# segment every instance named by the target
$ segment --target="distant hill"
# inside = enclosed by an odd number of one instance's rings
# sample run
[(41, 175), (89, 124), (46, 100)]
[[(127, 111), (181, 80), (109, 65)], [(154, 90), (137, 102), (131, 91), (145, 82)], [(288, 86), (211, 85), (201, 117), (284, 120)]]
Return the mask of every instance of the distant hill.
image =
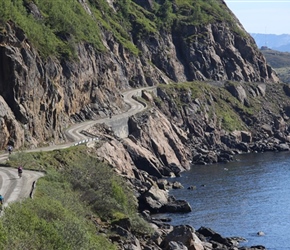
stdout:
[(258, 47), (261, 48), (262, 46), (266, 46), (271, 49), (284, 52), (290, 52), (290, 34), (274, 35), (276, 34), (264, 34), (254, 33), (250, 33), (250, 34), (254, 39)]
[(265, 46), (262, 46), (260, 50), (262, 52), (266, 59), (268, 64), (270, 65), (274, 68), (278, 75), (281, 80), (282, 81), (286, 83), (290, 83), (290, 53), (288, 52), (283, 52), (275, 50), (273, 50)]

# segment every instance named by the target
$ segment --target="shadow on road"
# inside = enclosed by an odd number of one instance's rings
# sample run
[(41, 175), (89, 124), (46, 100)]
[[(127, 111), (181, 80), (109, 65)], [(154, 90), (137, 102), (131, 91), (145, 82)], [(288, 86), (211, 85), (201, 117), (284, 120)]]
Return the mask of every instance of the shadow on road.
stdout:
[(3, 163), (0, 163), (0, 167), (9, 167), (11, 166)]

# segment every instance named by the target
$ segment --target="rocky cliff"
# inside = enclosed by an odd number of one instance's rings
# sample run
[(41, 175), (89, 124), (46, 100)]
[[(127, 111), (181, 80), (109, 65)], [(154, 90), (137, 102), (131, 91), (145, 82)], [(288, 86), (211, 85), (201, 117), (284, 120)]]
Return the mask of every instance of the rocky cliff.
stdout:
[[(184, 247), (195, 249), (234, 249), (266, 249), (262, 246), (239, 247), (237, 242), (245, 240), (241, 238), (225, 238), (209, 229), (200, 228), (196, 231), (191, 228), (192, 232), (188, 236), (185, 231), (177, 233), (180, 228), (171, 226), (167, 223), (169, 218), (155, 219), (154, 212), (190, 212), (191, 208), (187, 202), (168, 195), (168, 190), (172, 188), (185, 188), (191, 190), (195, 189), (195, 186), (184, 187), (179, 183), (168, 178), (178, 176), (183, 171), (188, 169), (190, 164), (207, 164), (232, 161), (235, 154), (254, 152), (279, 151), (290, 150), (289, 112), (290, 102), (289, 96), (290, 92), (289, 86), (285, 84), (221, 82), (195, 82), (187, 84), (172, 84), (168, 86), (159, 86), (155, 98), (151, 93), (143, 92), (143, 97), (148, 103), (148, 110), (129, 119), (129, 137), (121, 140), (112, 134), (108, 136), (108, 128), (99, 125), (91, 128), (89, 132), (100, 138), (97, 147), (91, 148), (90, 153), (98, 156), (111, 164), (116, 172), (125, 177), (135, 190), (140, 210), (145, 219), (152, 224), (155, 229), (155, 234), (148, 241), (140, 238), (131, 241), (125, 246), (121, 240), (117, 243), (125, 250), (128, 244), (137, 249), (174, 249), (172, 245), (179, 244), (180, 249)], [(181, 241), (179, 235), (183, 236)]]
[[(153, 97), (149, 92), (143, 92), (143, 96), (148, 102), (149, 108), (144, 112), (129, 119), (129, 137), (120, 141), (115, 137), (106, 138), (106, 142), (98, 148), (97, 154), (108, 161), (119, 173), (131, 178), (135, 176), (137, 169), (144, 171), (150, 175), (159, 178), (179, 175), (183, 170), (189, 170), (190, 164), (208, 164), (231, 161), (235, 154), (254, 152), (277, 151), (290, 150), (290, 111), (289, 86), (285, 84), (243, 83), (192, 82), (188, 84), (172, 84), (168, 86), (160, 86), (157, 90), (157, 96)], [(92, 128), (89, 132), (101, 138), (105, 133), (97, 127)]]
[[(74, 53), (73, 57), (52, 54), (44, 57), (39, 46), (20, 23), (13, 19), (0, 22), (0, 119), (1, 123), (0, 146), (3, 150), (9, 143), (16, 148), (25, 147), (36, 147), (50, 143), (59, 143), (67, 140), (65, 130), (70, 124), (120, 113), (128, 108), (123, 100), (122, 91), (142, 86), (158, 86), (156, 95), (143, 91), (142, 96), (148, 107), (146, 111), (131, 117), (128, 122), (129, 138), (121, 139), (114, 135), (110, 129), (104, 125), (93, 127), (86, 132), (100, 138), (95, 147), (88, 148), (88, 152), (106, 161), (134, 187), (141, 211), (146, 215), (148, 210), (152, 212), (172, 211), (187, 212), (191, 210), (188, 204), (168, 195), (168, 189), (182, 187), (177, 183), (171, 183), (162, 177), (173, 177), (190, 168), (190, 164), (207, 164), (230, 161), (238, 153), (289, 150), (289, 119), (290, 115), (289, 86), (280, 83), (275, 73), (268, 65), (252, 39), (222, 1), (195, 1), (190, 5), (183, 6), (177, 1), (128, 0), (116, 1), (91, 1), (81, 0), (75, 3), (95, 21), (96, 28), (99, 28), (103, 49), (98, 49), (90, 42), (83, 39), (77, 41), (72, 39), (73, 35), (60, 32), (55, 34), (65, 42), (73, 45)], [(169, 249), (170, 241), (166, 235), (172, 228), (166, 231), (161, 223), (159, 234), (154, 239), (150, 249)], [(25, 9), (37, 23), (45, 20), (44, 10), (31, 1), (25, 4)], [(215, 240), (204, 248), (195, 234), (193, 239), (179, 246), (180, 248), (193, 247), (193, 241), (199, 241), (194, 249), (212, 249), (216, 246), (222, 248)], [(116, 25), (116, 20), (120, 21), (119, 31), (123, 27), (126, 31), (123, 37), (107, 24)], [(108, 21), (109, 17), (117, 16), (121, 11), (126, 18), (126, 22), (120, 17)], [(199, 235), (206, 243), (207, 233)], [(129, 246), (135, 247), (137, 241)], [(210, 232), (211, 237), (217, 234)]]
[[(160, 29), (145, 36), (138, 37), (134, 29), (131, 32), (131, 42), (138, 49), (139, 53), (134, 53), (123, 45), (109, 29), (101, 28), (101, 36), (105, 50), (100, 51), (84, 41), (75, 44), (76, 57), (72, 60), (54, 56), (43, 58), (34, 45), (34, 41), (13, 21), (1, 22), (0, 43), (0, 55), (1, 65), (0, 69), (1, 113), (1, 148), (5, 148), (8, 143), (17, 148), (24, 146), (33, 147), (46, 143), (56, 143), (66, 140), (64, 131), (70, 123), (106, 116), (110, 112), (117, 113), (126, 108), (120, 95), (123, 90), (133, 87), (189, 81), (197, 79), (202, 80), (210, 79), (215, 80), (233, 80), (251, 82), (278, 82), (275, 74), (267, 64), (263, 56), (257, 48), (253, 40), (243, 29), (235, 18), (234, 23), (227, 21), (214, 21), (201, 25), (186, 24), (182, 25), (173, 23), (169, 29)], [(156, 13), (152, 11), (153, 1), (135, 1), (134, 5), (145, 12)], [(27, 12), (33, 14), (35, 20), (39, 20), (41, 11), (36, 4), (32, 3), (26, 6)], [(79, 1), (80, 6), (90, 15), (95, 12), (90, 11), (91, 5), (86, 1)], [(107, 6), (115, 14), (116, 2), (110, 1)], [(181, 7), (173, 3), (173, 13), (179, 13)], [(226, 11), (230, 13), (223, 1), (217, 1)], [(132, 26), (136, 25), (136, 20), (133, 22), (131, 17)], [(163, 3), (157, 3), (162, 7)]]

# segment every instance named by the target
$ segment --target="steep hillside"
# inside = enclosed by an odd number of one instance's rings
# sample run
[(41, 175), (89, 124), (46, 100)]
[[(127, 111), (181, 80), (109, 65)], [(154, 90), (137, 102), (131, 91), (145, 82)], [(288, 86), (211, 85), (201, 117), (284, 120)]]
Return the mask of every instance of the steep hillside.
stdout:
[(108, 1), (101, 0), (79, 1), (73, 0), (62, 2), (56, 0), (36, 1), (16, 1), (6, 0), (0, 2), (0, 56), (1, 60), (0, 79), (1, 101), (1, 149), (12, 143), (16, 148), (24, 146), (36, 146), (40, 143), (52, 143), (65, 141), (64, 130), (70, 123), (107, 115), (111, 112), (118, 113), (126, 107), (121, 98), (121, 91), (132, 87), (198, 80), (210, 79), (219, 81), (232, 80), (251, 82), (277, 82), (278, 78), (269, 66), (251, 38), (232, 14), (223, 1), (214, 0), (206, 1), (140, 1), (136, 0)]
[[(237, 240), (222, 237), (211, 230), (204, 229), (198, 232), (188, 226), (181, 228), (173, 227), (153, 217), (149, 213), (170, 212), (188, 212), (192, 210), (187, 202), (176, 199), (168, 194), (169, 188), (181, 188), (179, 182), (172, 183), (166, 178), (179, 176), (181, 172), (189, 169), (192, 164), (208, 164), (231, 161), (235, 154), (242, 153), (289, 150), (290, 90), (287, 84), (282, 84), (257, 47), (252, 37), (247, 33), (222, 0), (68, 0), (3, 0), (0, 4), (0, 148), (5, 148), (9, 143), (17, 149), (37, 147), (47, 144), (61, 143), (68, 140), (65, 131), (71, 124), (102, 117), (118, 114), (129, 109), (123, 98), (123, 91), (134, 88), (156, 85), (156, 95), (142, 90), (142, 97), (134, 97), (146, 104), (146, 111), (128, 118), (128, 139), (115, 136), (110, 127), (100, 123), (84, 132), (99, 138), (96, 142), (81, 148), (80, 152), (74, 147), (67, 150), (54, 150), (51, 154), (43, 152), (32, 154), (28, 162), (34, 168), (47, 171), (47, 177), (41, 181), (37, 199), (25, 202), (20, 211), (27, 211), (23, 217), (19, 213), (13, 218), (23, 218), (23, 223), (8, 223), (14, 214), (12, 209), (4, 221), (4, 246), (14, 242), (21, 249), (23, 238), (26, 248), (29, 241), (25, 237), (15, 240), (13, 232), (26, 232), (24, 226), (31, 217), (34, 223), (29, 223), (29, 232), (37, 231), (35, 243), (39, 249), (46, 244), (52, 248), (80, 249), (79, 245), (66, 239), (81, 237), (89, 250), (92, 244), (102, 245), (106, 249), (168, 249), (175, 246), (181, 249), (234, 249)], [(21, 164), (21, 154), (15, 154), (15, 158), (9, 161), (12, 166)], [(119, 179), (111, 171), (107, 172), (109, 166), (123, 178)], [(60, 245), (55, 246), (56, 242), (49, 232), (58, 237)], [(180, 242), (180, 235), (185, 235), (184, 242)], [(78, 196), (77, 210), (73, 210)], [(210, 241), (208, 233), (216, 237)], [(50, 198), (54, 205), (48, 208)], [(149, 234), (152, 226), (154, 230), (154, 235)], [(132, 190), (127, 192), (127, 183)], [(143, 216), (136, 215), (137, 209)], [(13, 206), (16, 210), (22, 204)], [(33, 209), (37, 204), (37, 214)]]
[[(194, 164), (208, 164), (232, 161), (233, 155), (241, 153), (290, 150), (290, 134), (289, 130), (290, 120), (290, 89), (288, 84), (243, 83), (239, 82), (200, 82), (196, 81), (179, 84), (163, 85), (157, 88), (157, 97), (148, 98), (149, 93), (143, 95), (150, 104), (151, 108), (146, 112), (132, 118), (129, 123), (130, 138), (117, 142), (104, 143), (98, 151), (98, 155), (108, 161), (118, 169), (120, 173), (133, 176), (131, 165), (135, 166), (159, 178), (163, 176), (171, 176), (190, 168), (189, 160)], [(130, 156), (123, 154), (124, 149)], [(91, 133), (96, 133), (92, 128)], [(120, 164), (119, 159), (123, 159)]]

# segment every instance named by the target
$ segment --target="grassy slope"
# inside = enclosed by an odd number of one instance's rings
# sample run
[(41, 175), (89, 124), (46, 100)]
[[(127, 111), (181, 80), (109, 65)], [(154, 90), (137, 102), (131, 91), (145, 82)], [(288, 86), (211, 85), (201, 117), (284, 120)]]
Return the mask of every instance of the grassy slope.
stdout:
[[(227, 82), (223, 84), (214, 82), (202, 82), (196, 81), (192, 82), (164, 85), (160, 85), (159, 88), (163, 88), (169, 96), (170, 102), (175, 103), (180, 110), (187, 106), (190, 110), (192, 104), (199, 107), (196, 113), (196, 117), (201, 112), (208, 117), (209, 121), (216, 119), (216, 125), (228, 131), (241, 130), (252, 131), (254, 136), (255, 131), (259, 131), (259, 126), (265, 124), (269, 124), (273, 121), (274, 117), (278, 117), (285, 112), (289, 115), (287, 110), (290, 103), (289, 98), (285, 93), (286, 84), (266, 84), (266, 92), (265, 96), (261, 95), (253, 94), (255, 92), (259, 93), (257, 89), (258, 83)], [(242, 103), (230, 93), (226, 88), (232, 85), (242, 86), (246, 93), (247, 99), (245, 104)], [(162, 100), (157, 100), (156, 103), (161, 107), (163, 102)], [(188, 101), (183, 97), (191, 95), (191, 101)], [(220, 86), (225, 84), (225, 87)], [(194, 115), (192, 118), (195, 119)]]
[[(87, 217), (100, 217), (104, 221), (110, 222), (126, 217), (130, 217), (134, 232), (149, 231), (147, 226), (136, 214), (136, 204), (132, 203), (133, 197), (122, 181), (111, 172), (109, 167), (90, 156), (85, 148), (76, 148), (67, 150), (42, 153), (20, 154), (10, 161), (11, 167), (27, 162), (31, 168), (45, 170), (48, 174), (37, 183), (37, 191), (33, 200), (28, 199), (21, 203), (12, 204), (0, 221), (0, 249), (116, 249), (105, 237), (94, 234), (98, 228)], [(162, 29), (177, 29), (185, 25), (201, 25), (213, 22), (232, 22), (231, 17), (219, 0), (196, 1), (184, 0), (177, 0), (174, 10), (171, 1), (165, 0), (162, 5), (155, 3), (154, 9), (150, 12), (137, 5), (131, 0), (124, 0), (116, 1), (116, 13), (112, 11), (105, 0), (89, 0), (92, 15), (88, 15), (77, 0), (34, 0), (41, 12), (42, 18), (38, 19), (27, 13), (29, 0), (1, 0), (0, 5), (0, 32), (6, 34), (5, 22), (12, 20), (23, 29), (32, 45), (45, 57), (52, 55), (69, 59), (75, 57), (75, 44), (82, 41), (90, 43), (99, 51), (105, 51), (100, 38), (100, 29), (107, 29), (114, 35), (115, 39), (134, 54), (138, 55), (138, 49), (132, 42), (128, 34), (133, 33), (134, 38), (138, 40), (145, 36), (158, 32)], [(235, 24), (231, 23), (232, 27), (235, 32)]]
[(31, 15), (31, 0), (2, 0), (0, 3), (0, 32), (5, 33), (5, 27), (4, 23), (11, 20), (23, 29), (32, 45), (40, 51), (41, 55), (45, 57), (52, 55), (67, 58), (73, 58), (75, 55), (75, 44), (82, 41), (92, 44), (96, 50), (105, 51), (105, 48), (102, 43), (100, 34), (100, 30), (104, 29), (111, 32), (117, 41), (122, 44), (126, 48), (136, 55), (138, 54), (138, 49), (132, 41), (131, 33), (134, 40), (142, 39), (142, 37), (158, 32), (162, 29), (178, 29), (183, 26), (190, 25), (202, 25), (208, 23), (225, 21), (229, 23), (233, 30), (239, 32), (231, 16), (220, 0), (199, 0), (195, 1), (185, 0), (176, 0), (174, 6), (170, 0), (164, 0), (161, 4), (154, 1), (154, 8), (150, 11), (146, 10), (139, 5), (135, 4), (133, 0), (125, 0), (115, 1), (115, 6), (116, 12), (109, 6), (106, 0), (90, 0), (88, 1), (92, 14), (88, 14), (78, 0), (69, 0), (65, 1), (57, 0), (35, 0), (34, 2), (39, 9), (42, 16), (41, 18)]
[[(15, 154), (9, 162), (12, 167), (25, 164), (32, 169), (45, 170), (47, 174), (38, 181), (34, 199), (27, 199), (20, 203), (15, 203), (5, 210), (5, 214), (0, 219), (0, 249), (77, 249), (96, 249), (105, 250), (116, 249), (116, 246), (109, 242), (107, 238), (97, 233), (101, 226), (94, 223), (96, 218), (100, 218), (107, 227), (113, 222), (123, 218), (129, 218), (132, 223), (132, 231), (139, 233), (143, 232), (150, 233), (149, 227), (137, 214), (137, 207), (133, 194), (121, 178), (116, 175), (108, 165), (100, 162), (89, 154), (85, 147), (81, 146), (59, 151), (34, 153), (28, 154), (23, 153)], [(106, 237), (110, 235), (109, 229)]]
[[(223, 87), (219, 87), (209, 83), (196, 81), (192, 82), (188, 82), (180, 84), (174, 84), (158, 86), (161, 88), (164, 88), (174, 102), (178, 104), (179, 108), (189, 105), (188, 103), (183, 103), (181, 100), (182, 93), (191, 93), (191, 99), (193, 100), (198, 99), (201, 104), (201, 109), (209, 114), (209, 118), (210, 120), (214, 114), (217, 118), (218, 122), (216, 123), (221, 123), (222, 128), (228, 131), (239, 130), (246, 130), (246, 126), (241, 119), (241, 112), (245, 115), (250, 116), (254, 113), (255, 107), (246, 107), (241, 103), (234, 97)], [(235, 84), (230, 82), (227, 84)]]

